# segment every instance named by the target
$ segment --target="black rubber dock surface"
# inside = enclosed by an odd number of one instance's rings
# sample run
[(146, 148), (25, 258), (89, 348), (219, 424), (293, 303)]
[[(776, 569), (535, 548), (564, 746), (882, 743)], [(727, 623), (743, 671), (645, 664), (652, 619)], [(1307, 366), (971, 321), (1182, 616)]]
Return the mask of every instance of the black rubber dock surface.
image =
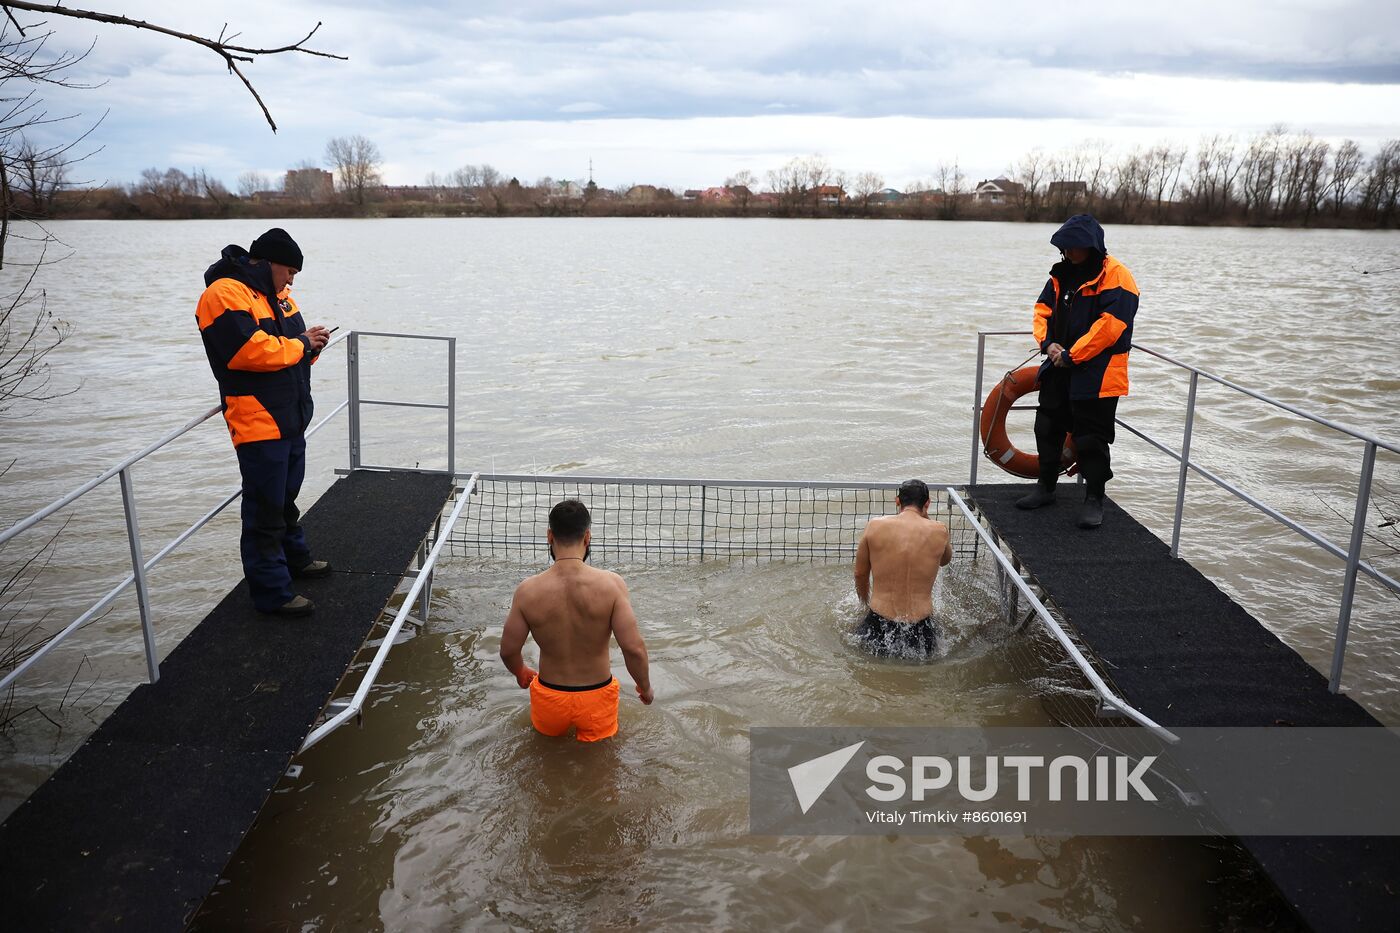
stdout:
[[(1033, 512), (1016, 509), (1013, 501), (1026, 493), (1030, 484), (971, 486), (969, 494), (998, 533), (1098, 657), (1110, 666), (1113, 680), (1127, 701), (1165, 727), (1290, 726), (1380, 726), (1379, 722), (1349, 697), (1328, 692), (1326, 678), (1186, 561), (1171, 556), (1169, 546), (1108, 499), (1103, 527), (1088, 532), (1077, 528), (1074, 520), (1082, 498), (1077, 489), (1065, 489), (1056, 504)], [(1249, 837), (1241, 840), (1302, 919), (1315, 930), (1400, 930), (1400, 840), (1393, 837)]]
[[(296, 589), (316, 601), (315, 615), (300, 620), (276, 619), (254, 613), (242, 581), (162, 662), (157, 684), (139, 686), (68, 761), (0, 826), (0, 908), (6, 930), (181, 930), (209, 892), (328, 701), (451, 494), (452, 478), (441, 475), (359, 472), (338, 480), (306, 513), (302, 522), (317, 559), (329, 559), (335, 571), (328, 579), (297, 581)], [(229, 541), (230, 560), (237, 562), (237, 540)]]

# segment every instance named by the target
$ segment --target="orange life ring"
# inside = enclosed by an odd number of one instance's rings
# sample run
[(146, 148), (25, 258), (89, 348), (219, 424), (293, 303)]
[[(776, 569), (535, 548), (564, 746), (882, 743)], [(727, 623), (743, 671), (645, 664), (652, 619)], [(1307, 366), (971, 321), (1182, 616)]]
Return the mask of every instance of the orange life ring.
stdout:
[[(1027, 366), (1006, 375), (989, 393), (981, 410), (980, 431), (985, 457), (1013, 475), (1034, 479), (1039, 478), (1039, 459), (1038, 454), (1023, 452), (1010, 443), (1006, 428), (1006, 416), (1016, 401), (1037, 387), (1039, 366)], [(1062, 452), (1062, 471), (1072, 475), (1075, 471), (1077, 458), (1071, 438), (1067, 433)]]

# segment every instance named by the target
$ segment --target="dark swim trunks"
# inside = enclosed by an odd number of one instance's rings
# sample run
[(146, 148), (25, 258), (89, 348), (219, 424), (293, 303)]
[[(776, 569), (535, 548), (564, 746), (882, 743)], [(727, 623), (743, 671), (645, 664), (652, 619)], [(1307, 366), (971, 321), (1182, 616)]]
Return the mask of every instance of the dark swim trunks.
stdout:
[(867, 650), (878, 656), (914, 658), (927, 658), (937, 653), (937, 633), (931, 616), (917, 621), (907, 623), (889, 619), (870, 609), (855, 633)]

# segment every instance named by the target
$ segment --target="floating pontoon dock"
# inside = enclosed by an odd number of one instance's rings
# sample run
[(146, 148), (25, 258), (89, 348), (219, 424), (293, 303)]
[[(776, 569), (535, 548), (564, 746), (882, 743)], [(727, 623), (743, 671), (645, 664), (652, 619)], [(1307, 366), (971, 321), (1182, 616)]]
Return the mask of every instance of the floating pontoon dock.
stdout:
[[(1380, 727), (1380, 723), (1347, 695), (1329, 692), (1327, 679), (1186, 561), (1171, 555), (1169, 546), (1108, 499), (1103, 527), (1088, 533), (1076, 528), (1077, 488), (1065, 490), (1056, 504), (1033, 512), (1016, 509), (1013, 501), (1026, 493), (1026, 484), (973, 486), (968, 492), (994, 535), (1088, 647), (1127, 703), (1164, 727)], [(1267, 837), (1241, 840), (1295, 911), (1315, 930), (1393, 930), (1400, 922), (1400, 839), (1393, 837)]]
[(451, 476), (359, 470), (337, 481), (305, 515), (304, 526), (319, 559), (328, 559), (336, 570), (329, 579), (298, 581), (297, 589), (316, 601), (315, 614), (301, 619), (270, 618), (254, 612), (242, 582), (161, 662), (158, 682), (139, 686), (59, 769), (0, 826), (0, 895), (8, 930), (181, 930), (206, 897), (292, 759), (301, 748), (455, 489)]

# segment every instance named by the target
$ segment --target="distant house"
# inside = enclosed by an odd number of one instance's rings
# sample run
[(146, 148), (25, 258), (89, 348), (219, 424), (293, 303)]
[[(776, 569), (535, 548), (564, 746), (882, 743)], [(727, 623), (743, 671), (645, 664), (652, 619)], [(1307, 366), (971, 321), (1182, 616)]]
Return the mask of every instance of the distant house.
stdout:
[(583, 185), (576, 181), (563, 180), (557, 182), (552, 194), (554, 197), (566, 199), (583, 199), (585, 190)]
[(972, 197), (975, 202), (985, 204), (1000, 204), (1011, 203), (1019, 199), (1024, 193), (1024, 186), (1003, 177), (999, 177), (995, 179), (980, 181), (974, 190)]
[(743, 201), (747, 201), (753, 198), (753, 193), (747, 186), (741, 185), (733, 185), (726, 188), (731, 197)]
[(894, 188), (884, 188), (872, 194), (871, 202), (881, 204), (897, 203), (904, 198), (903, 193)]
[(845, 199), (846, 194), (841, 186), (835, 185), (819, 185), (811, 189), (811, 193), (818, 204), (838, 205)]
[(657, 186), (643, 184), (645, 185), (634, 185), (625, 193), (624, 198), (628, 203), (650, 203), (656, 201), (660, 195)]
[(703, 192), (699, 189), (686, 189), (683, 193), (683, 198), (686, 200), (697, 200)]
[(697, 199), (704, 202), (715, 203), (725, 203), (733, 199), (733, 196), (727, 188), (721, 186), (719, 187), (711, 187), (701, 190)]
[(1063, 203), (1087, 199), (1088, 194), (1087, 183), (1083, 181), (1051, 181), (1047, 188), (1047, 196), (1050, 200)]

